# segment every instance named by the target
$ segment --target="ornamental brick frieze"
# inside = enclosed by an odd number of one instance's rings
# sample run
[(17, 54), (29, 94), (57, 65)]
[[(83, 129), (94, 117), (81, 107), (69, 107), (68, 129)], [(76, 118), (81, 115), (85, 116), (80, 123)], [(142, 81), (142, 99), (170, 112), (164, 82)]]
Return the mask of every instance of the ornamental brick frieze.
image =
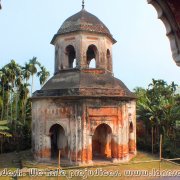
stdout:
[(46, 115), (51, 116), (51, 115), (55, 116), (66, 117), (70, 117), (73, 113), (73, 108), (71, 107), (63, 107), (55, 108), (49, 107), (51, 108), (40, 108), (39, 107), (38, 112), (40, 112), (41, 115)]
[(115, 96), (122, 96), (122, 97), (126, 96), (126, 94), (123, 90), (117, 89), (102, 89), (96, 88), (98, 89), (94, 88), (89, 89), (91, 88), (81, 88), (80, 90), (80, 94), (84, 96), (100, 95), (103, 96), (112, 96), (110, 95)]

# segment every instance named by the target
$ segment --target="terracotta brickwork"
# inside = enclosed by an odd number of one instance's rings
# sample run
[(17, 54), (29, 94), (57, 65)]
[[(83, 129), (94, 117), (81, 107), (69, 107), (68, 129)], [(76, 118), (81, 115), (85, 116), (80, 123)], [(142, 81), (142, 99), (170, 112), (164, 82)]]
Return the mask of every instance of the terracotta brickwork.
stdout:
[[(132, 139), (129, 134), (129, 124), (128, 115), (126, 118), (128, 119), (122, 119), (126, 112), (127, 114), (132, 113), (129, 108), (134, 108), (135, 102), (123, 102), (119, 105), (115, 100), (114, 104), (112, 99), (109, 104), (109, 102), (105, 102), (105, 100), (95, 102), (94, 100), (88, 101), (78, 101), (72, 102), (68, 100), (68, 105), (66, 100), (61, 100), (55, 99), (51, 100), (39, 100), (33, 103), (33, 124), (36, 123), (35, 128), (33, 131), (34, 135), (33, 140), (36, 145), (35, 152), (35, 157), (40, 160), (41, 159), (51, 159), (52, 153), (51, 149), (52, 147), (50, 131), (51, 127), (55, 124), (57, 124), (63, 128), (67, 139), (67, 143), (63, 149), (61, 149), (61, 153), (62, 157), (65, 157), (71, 161), (81, 164), (82, 163), (91, 163), (96, 157), (96, 155), (103, 158), (115, 159), (117, 161), (126, 161), (129, 153), (137, 154), (136, 153), (135, 131), (131, 132)], [(134, 119), (131, 119), (132, 122), (133, 120), (134, 130), (136, 125), (135, 122), (135, 114), (133, 114)], [(41, 125), (42, 131), (37, 126), (37, 122)], [(98, 103), (102, 104), (102, 107), (97, 107)], [(117, 105), (112, 107), (111, 104)], [(100, 130), (97, 129), (102, 126)], [(128, 106), (131, 104), (131, 107)]]

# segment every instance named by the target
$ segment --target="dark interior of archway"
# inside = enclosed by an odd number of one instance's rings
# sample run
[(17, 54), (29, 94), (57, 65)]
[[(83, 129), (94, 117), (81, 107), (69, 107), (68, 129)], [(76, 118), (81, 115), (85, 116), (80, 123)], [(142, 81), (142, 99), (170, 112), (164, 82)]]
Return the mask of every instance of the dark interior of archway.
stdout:
[[(50, 129), (51, 139), (51, 158), (53, 158), (54, 159), (58, 157), (59, 150), (63, 151), (64, 147), (63, 148), (63, 143), (62, 139), (65, 138), (65, 132), (62, 126), (61, 126), (57, 124), (53, 125)], [(61, 157), (63, 157), (63, 155), (61, 152)], [(58, 140), (60, 141), (58, 144)], [(58, 138), (61, 137), (61, 139)]]
[(88, 47), (87, 54), (87, 63), (88, 67), (90, 67), (90, 63), (92, 59), (95, 59), (96, 61), (96, 47), (93, 45), (92, 45)]
[(112, 132), (110, 127), (109, 126), (105, 124), (100, 124), (102, 125), (99, 125), (96, 129), (94, 134), (92, 138), (92, 153), (93, 159), (107, 159), (111, 158), (111, 136)]
[(132, 133), (133, 133), (133, 123), (131, 121), (129, 128), (129, 132)]
[(109, 58), (111, 58), (109, 48), (107, 51), (106, 57), (107, 55), (107, 69), (110, 70), (111, 68), (110, 67), (110, 63), (111, 59)]
[(70, 45), (66, 48), (66, 52), (68, 56), (69, 66), (69, 68), (74, 68), (73, 65), (74, 61), (77, 61), (75, 60), (76, 56), (76, 53), (74, 47), (71, 45)]

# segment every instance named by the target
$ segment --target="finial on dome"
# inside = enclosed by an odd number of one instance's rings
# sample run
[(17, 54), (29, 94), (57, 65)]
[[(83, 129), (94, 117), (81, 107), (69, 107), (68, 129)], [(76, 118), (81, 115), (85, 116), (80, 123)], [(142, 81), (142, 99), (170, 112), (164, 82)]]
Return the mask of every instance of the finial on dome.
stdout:
[(85, 4), (84, 0), (82, 0), (82, 9), (84, 9), (85, 5)]

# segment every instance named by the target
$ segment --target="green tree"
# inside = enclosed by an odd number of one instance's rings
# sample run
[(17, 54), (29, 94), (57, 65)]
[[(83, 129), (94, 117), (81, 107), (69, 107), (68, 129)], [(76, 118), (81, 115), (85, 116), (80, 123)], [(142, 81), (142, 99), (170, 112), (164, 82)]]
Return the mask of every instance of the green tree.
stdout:
[[(151, 84), (148, 87), (148, 89), (135, 89), (135, 91), (139, 99), (138, 98), (137, 105), (137, 118), (143, 120), (144, 123), (146, 128), (146, 132), (150, 132), (151, 132), (152, 142), (152, 152), (154, 148), (153, 149), (154, 143), (157, 148), (158, 146), (160, 134), (162, 134), (165, 142), (169, 139), (174, 140), (175, 136), (176, 136), (175, 125), (180, 116), (180, 107), (178, 104), (176, 99), (177, 95), (175, 94), (176, 88), (177, 85), (173, 82), (169, 85), (164, 81), (162, 80), (155, 80), (153, 79)], [(147, 134), (148, 137), (148, 133)]]
[(11, 137), (12, 135), (8, 132), (9, 128), (7, 125), (8, 123), (8, 121), (4, 120), (2, 121), (0, 121), (0, 153), (4, 152), (3, 151), (3, 143), (4, 137)]
[(29, 60), (29, 69), (31, 76), (32, 80), (31, 87), (31, 96), (32, 96), (34, 84), (34, 76), (37, 72), (37, 68), (41, 66), (41, 65), (38, 61), (36, 57), (33, 57), (33, 58)]
[[(42, 66), (37, 60), (34, 56), (28, 63), (25, 63), (24, 67), (17, 64), (15, 60), (12, 60), (7, 64), (0, 69), (0, 137), (1, 153), (4, 141), (9, 144), (8, 149), (9, 151), (13, 151), (13, 150), (30, 148), (31, 144), (31, 104), (29, 93), (31, 88), (31, 93), (33, 90), (33, 79), (35, 75), (38, 75), (40, 80), (41, 85), (43, 85), (47, 79), (49, 75), (49, 73), (44, 66)], [(12, 133), (13, 139), (6, 140), (7, 137), (11, 135)], [(31, 76), (32, 78), (32, 86), (28, 82)]]
[(25, 63), (25, 66), (23, 67), (22, 68), (23, 71), (22, 72), (24, 78), (27, 84), (28, 82), (28, 81), (31, 75), (30, 66), (30, 64), (29, 63)]
[(43, 86), (47, 80), (50, 75), (50, 74), (44, 66), (41, 66), (40, 68), (41, 70), (37, 73), (37, 77), (38, 76), (40, 81), (40, 85)]

